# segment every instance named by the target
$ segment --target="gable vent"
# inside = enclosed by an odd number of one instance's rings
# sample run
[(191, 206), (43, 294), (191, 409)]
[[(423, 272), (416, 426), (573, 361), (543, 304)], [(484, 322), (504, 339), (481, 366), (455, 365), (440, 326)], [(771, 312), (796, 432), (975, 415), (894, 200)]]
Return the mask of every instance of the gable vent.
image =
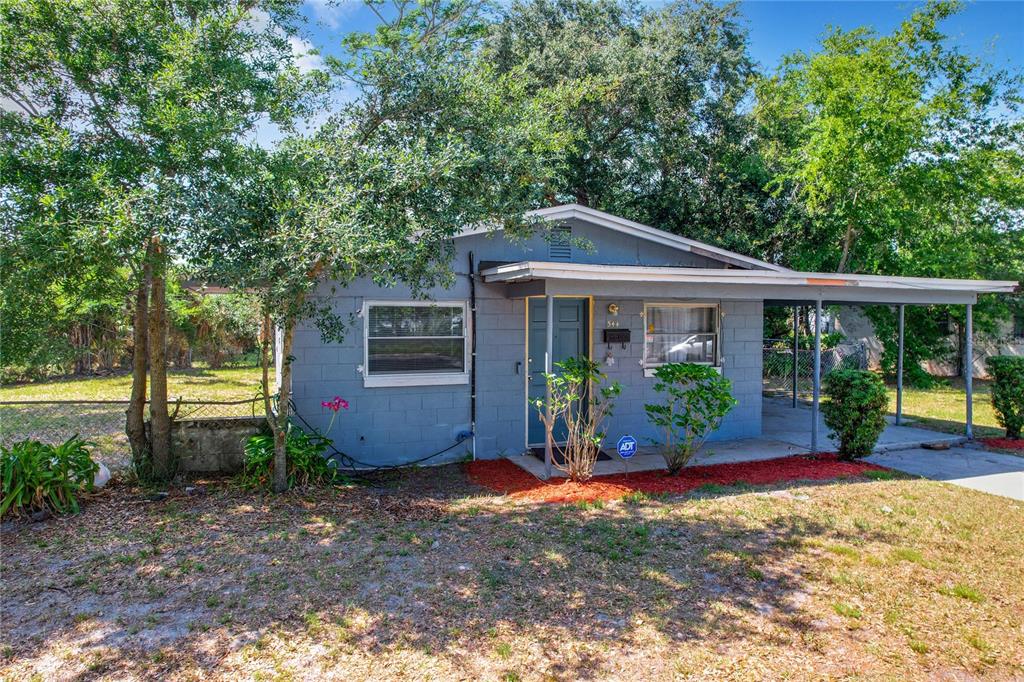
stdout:
[(572, 257), (572, 232), (570, 226), (559, 226), (552, 229), (548, 246), (549, 252), (549, 259), (557, 261), (570, 261)]

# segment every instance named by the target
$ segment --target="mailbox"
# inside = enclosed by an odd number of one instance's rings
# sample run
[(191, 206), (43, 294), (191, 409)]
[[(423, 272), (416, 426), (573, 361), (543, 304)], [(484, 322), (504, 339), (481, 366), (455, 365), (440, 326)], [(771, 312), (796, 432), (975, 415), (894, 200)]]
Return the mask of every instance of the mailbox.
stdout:
[(626, 344), (630, 343), (631, 337), (629, 329), (623, 329), (616, 328), (612, 329), (603, 329), (603, 339), (605, 344)]

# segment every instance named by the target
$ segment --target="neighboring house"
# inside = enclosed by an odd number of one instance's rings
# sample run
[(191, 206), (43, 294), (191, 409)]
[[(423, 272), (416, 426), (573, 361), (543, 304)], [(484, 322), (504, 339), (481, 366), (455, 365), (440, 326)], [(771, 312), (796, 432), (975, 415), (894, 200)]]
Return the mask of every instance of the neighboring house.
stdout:
[[(988, 378), (986, 362), (989, 357), (1000, 355), (1024, 355), (1024, 315), (1018, 314), (999, 322), (996, 333), (975, 332), (973, 360), (973, 377)], [(837, 315), (837, 328), (849, 340), (862, 342), (867, 349), (869, 366), (876, 368), (880, 365), (883, 345), (876, 335), (872, 324), (862, 310), (856, 307), (841, 307)], [(957, 361), (959, 354), (957, 350), (959, 342), (955, 329), (951, 328), (947, 340), (951, 352), (947, 358), (928, 361), (922, 365), (926, 371), (937, 376), (953, 377), (962, 375), (962, 363)]]
[(761, 435), (763, 306), (850, 302), (973, 304), (978, 292), (1010, 291), (1015, 283), (954, 281), (796, 272), (585, 207), (568, 205), (533, 211), (532, 215), (551, 222), (553, 234), (516, 243), (483, 229), (468, 229), (455, 239), (457, 281), (451, 288), (428, 291), (429, 301), (413, 299), (407, 288), (380, 288), (367, 279), (333, 291), (329, 281), (318, 292), (333, 299), (334, 311), (357, 321), (342, 343), (325, 343), (312, 323), (299, 327), (294, 338), (293, 387), (296, 410), (313, 427), (325, 430), (331, 415), (320, 403), (338, 394), (349, 401), (330, 435), (340, 450), (370, 464), (408, 463), (450, 447), (435, 463), (473, 454), (481, 459), (521, 453), (545, 442), (544, 430), (530, 401), (543, 396), (547, 350), (552, 362), (583, 354), (601, 362), (603, 372), (624, 387), (607, 426), (609, 443), (628, 433), (642, 442), (660, 437), (645, 417), (644, 404), (655, 399), (653, 372), (658, 365), (672, 361), (702, 362), (718, 368), (731, 382), (737, 402), (712, 439), (752, 438)]

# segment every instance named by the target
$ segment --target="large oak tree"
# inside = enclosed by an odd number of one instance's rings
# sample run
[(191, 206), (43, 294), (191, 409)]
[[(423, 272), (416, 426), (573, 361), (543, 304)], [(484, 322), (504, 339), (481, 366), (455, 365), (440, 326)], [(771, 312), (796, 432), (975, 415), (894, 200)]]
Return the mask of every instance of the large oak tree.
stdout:
[[(136, 464), (159, 479), (172, 474), (166, 380), (166, 276), (180, 237), (209, 219), (212, 199), (247, 163), (246, 137), (266, 118), (287, 127), (325, 77), (298, 72), (293, 46), (298, 17), (295, 1), (277, 0), (1, 0), (0, 5), (0, 93), (5, 99), (0, 119), (0, 173), (2, 184), (5, 269), (5, 305), (14, 283), (29, 303), (53, 288), (79, 289), (115, 267), (127, 273), (134, 293), (133, 385), (126, 426)], [(148, 393), (151, 430), (144, 429), (144, 408)], [(30, 328), (31, 311), (12, 318)]]

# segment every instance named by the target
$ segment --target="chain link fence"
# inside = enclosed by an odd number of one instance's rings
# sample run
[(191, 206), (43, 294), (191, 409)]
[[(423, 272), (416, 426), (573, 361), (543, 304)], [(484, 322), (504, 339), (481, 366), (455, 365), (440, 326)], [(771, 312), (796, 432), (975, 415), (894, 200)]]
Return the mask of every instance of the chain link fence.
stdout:
[[(58, 444), (76, 435), (95, 444), (94, 455), (112, 469), (126, 468), (131, 460), (125, 428), (126, 414), (129, 404), (128, 400), (70, 400), (64, 401), (24, 400), (20, 401), (0, 401), (0, 444), (7, 446), (14, 442), (30, 438), (48, 443)], [(169, 410), (174, 420), (256, 416), (263, 414), (264, 405), (261, 397), (237, 401), (177, 400), (169, 401)]]
[[(763, 351), (763, 379), (764, 393), (771, 395), (791, 395), (793, 388), (794, 360), (791, 340), (775, 339), (765, 339)], [(866, 369), (868, 365), (866, 345), (859, 343), (843, 343), (831, 349), (821, 349), (821, 373), (822, 377), (839, 368)], [(808, 397), (813, 393), (813, 367), (814, 363), (813, 350), (800, 348), (797, 352), (797, 396)]]

